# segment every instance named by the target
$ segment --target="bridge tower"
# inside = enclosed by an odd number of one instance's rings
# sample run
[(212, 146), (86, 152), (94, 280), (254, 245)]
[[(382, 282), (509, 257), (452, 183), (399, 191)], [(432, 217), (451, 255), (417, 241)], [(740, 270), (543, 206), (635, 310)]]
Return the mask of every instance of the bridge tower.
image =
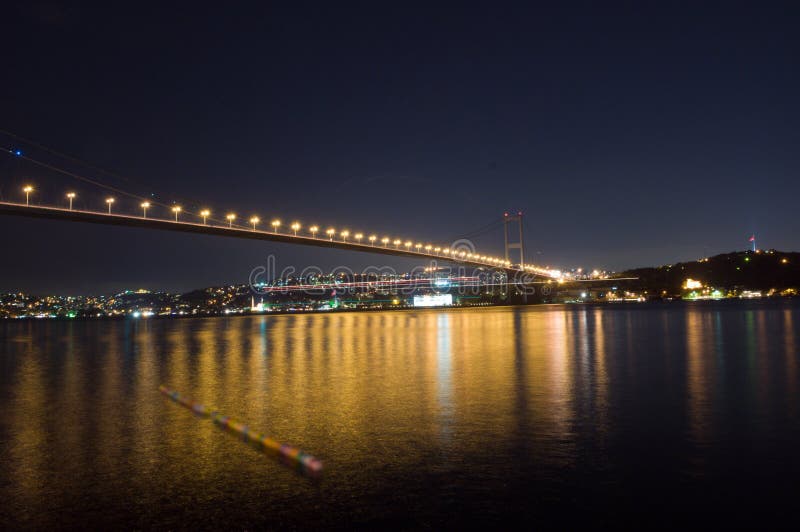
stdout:
[[(505, 251), (505, 261), (512, 261), (510, 251), (514, 249), (519, 249), (519, 261), (520, 269), (524, 269), (524, 250), (523, 227), (523, 214), (521, 211), (514, 214), (504, 213), (504, 229)], [(518, 227), (518, 239), (515, 241), (509, 241), (509, 225), (515, 223), (515, 221)]]

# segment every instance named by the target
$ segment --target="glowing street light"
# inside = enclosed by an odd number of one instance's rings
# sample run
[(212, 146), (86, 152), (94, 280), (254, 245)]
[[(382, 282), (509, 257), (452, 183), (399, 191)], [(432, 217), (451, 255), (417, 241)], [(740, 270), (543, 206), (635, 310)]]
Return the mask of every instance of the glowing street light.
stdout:
[(25, 193), (26, 197), (26, 206), (29, 206), (29, 196), (34, 190), (33, 186), (28, 185), (23, 188), (23, 192)]
[(226, 215), (226, 218), (229, 222), (229, 228), (232, 228), (232, 224), (235, 219), (236, 219), (236, 215), (234, 213), (230, 213)]
[(105, 200), (108, 206), (108, 214), (111, 214), (112, 205), (114, 204), (115, 200), (113, 197), (110, 197)]
[(430, 253), (431, 249), (432, 249), (432, 245), (429, 244), (424, 247), (424, 248), (426, 252)]
[(397, 250), (402, 243), (403, 242), (399, 239), (396, 239), (393, 242), (393, 244)]
[(68, 192), (66, 195), (69, 201), (69, 211), (73, 210), (73, 201), (76, 196), (77, 195), (73, 192)]
[(206, 225), (207, 223), (207, 219), (210, 214), (210, 210), (206, 209), (200, 212), (200, 215), (203, 219), (203, 224)]
[(272, 221), (271, 224), (275, 233), (277, 233), (278, 229), (279, 228), (281, 224), (280, 220), (276, 219)]
[(297, 236), (297, 233), (300, 228), (301, 230), (301, 224), (298, 222), (294, 222), (291, 224), (291, 228), (294, 232), (294, 235)]
[(404, 244), (405, 247), (410, 250), (410, 249), (413, 244), (413, 242), (411, 241), (406, 241)]
[(181, 207), (176, 205), (172, 207), (172, 212), (176, 213), (175, 214), (175, 222), (178, 222), (178, 218), (179, 214), (181, 211), (182, 210)]
[(350, 234), (349, 230), (343, 230), (340, 234), (344, 242), (348, 241), (347, 240), (347, 238)]
[(450, 253), (450, 249), (448, 248), (444, 248), (443, 250), (442, 248), (442, 253), (446, 255), (448, 255)]
[(309, 228), (309, 232), (312, 234), (312, 238), (316, 238), (316, 233), (318, 232), (319, 228), (318, 226), (314, 225)]
[(377, 236), (375, 235), (371, 235), (367, 238), (374, 247), (375, 240), (376, 242)]
[(381, 241), (385, 248), (386, 246), (387, 248), (389, 241), (390, 243), (390, 238), (388, 237), (383, 237), (381, 240)]
[(336, 232), (334, 228), (330, 228), (326, 230), (326, 234), (329, 236), (330, 241), (332, 241), (334, 236)]
[(417, 243), (416, 245), (415, 243), (415, 247), (418, 252), (422, 248), (422, 244), (421, 243)]
[(143, 218), (146, 218), (147, 209), (151, 206), (150, 202), (144, 201), (146, 202), (141, 203), (140, 207), (143, 209)]
[(255, 216), (254, 216), (250, 218), (250, 222), (253, 226), (253, 229), (255, 232), (257, 224), (261, 222), (260, 221), (259, 217)]
[(362, 239), (363, 239), (363, 234), (361, 233), (357, 233), (354, 235), (354, 239), (360, 244)]
[(439, 252), (440, 254), (441, 248), (439, 247), (435, 247), (434, 250), (434, 252), (438, 254)]

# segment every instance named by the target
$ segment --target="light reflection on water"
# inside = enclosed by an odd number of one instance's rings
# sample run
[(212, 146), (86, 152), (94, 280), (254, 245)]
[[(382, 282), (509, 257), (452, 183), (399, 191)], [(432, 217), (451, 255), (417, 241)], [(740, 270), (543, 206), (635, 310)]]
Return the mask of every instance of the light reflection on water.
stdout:
[[(500, 308), (109, 322), (0, 322), (0, 397), (6, 407), (0, 430), (2, 525), (42, 528), (52, 526), (201, 527), (306, 526), (361, 524), (414, 528), (524, 518), (535, 521), (575, 522), (588, 510), (608, 523), (658, 507), (665, 493), (686, 499), (671, 515), (677, 522), (694, 507), (697, 495), (712, 490), (723, 498), (755, 482), (779, 504), (781, 490), (800, 469), (793, 450), (798, 446), (797, 304), (751, 302), (726, 304)], [(323, 481), (311, 483), (159, 396), (161, 382), (280, 439), (305, 449), (326, 461)]]

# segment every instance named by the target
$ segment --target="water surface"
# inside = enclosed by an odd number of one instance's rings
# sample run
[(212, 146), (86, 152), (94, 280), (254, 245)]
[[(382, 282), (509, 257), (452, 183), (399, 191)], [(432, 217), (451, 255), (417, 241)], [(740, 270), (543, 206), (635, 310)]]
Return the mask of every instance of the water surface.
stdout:
[[(530, 526), (612, 525), (773, 524), (792, 518), (800, 463), (799, 374), (800, 305), (792, 302), (726, 302), (619, 306), (551, 306), (162, 320), (0, 322), (0, 464), (0, 526), (18, 528), (83, 527), (162, 528), (364, 527), (435, 528), (520, 521)], [(214, 406), (281, 440), (308, 450), (326, 462), (324, 476), (318, 483), (300, 476), (163, 398), (157, 391), (162, 383)]]

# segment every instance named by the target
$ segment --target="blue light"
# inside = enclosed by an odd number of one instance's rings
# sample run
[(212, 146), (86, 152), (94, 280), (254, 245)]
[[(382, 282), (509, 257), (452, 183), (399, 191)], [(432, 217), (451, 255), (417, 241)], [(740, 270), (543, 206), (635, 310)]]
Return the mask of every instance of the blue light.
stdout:
[(14, 155), (19, 156), (23, 155), (22, 154), (21, 150), (15, 150), (14, 153)]

